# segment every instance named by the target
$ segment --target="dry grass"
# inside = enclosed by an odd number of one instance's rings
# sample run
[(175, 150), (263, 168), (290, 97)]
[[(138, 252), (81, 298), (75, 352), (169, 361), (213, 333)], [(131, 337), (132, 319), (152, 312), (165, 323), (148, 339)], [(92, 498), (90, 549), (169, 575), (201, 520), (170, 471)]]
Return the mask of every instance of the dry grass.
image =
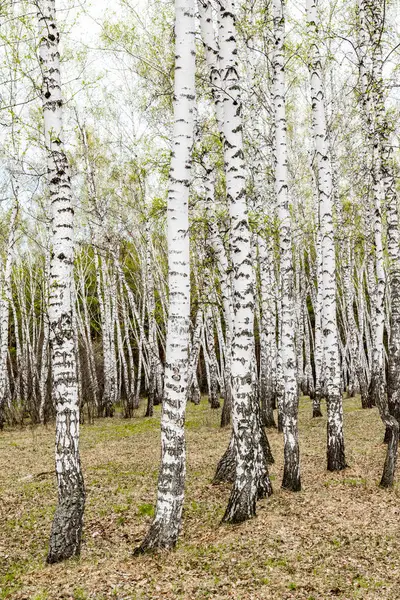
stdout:
[(385, 450), (382, 442), (383, 431), (376, 411), (359, 411), (359, 400), (345, 400), (347, 458), (351, 467), (341, 474), (330, 474), (325, 471), (325, 419), (312, 420), (310, 401), (301, 399), (302, 493), (292, 494), (280, 490), (282, 467), (282, 438), (276, 431), (269, 434), (276, 462), (271, 471), (274, 488), (274, 497), (259, 503), (257, 518), (241, 526), (219, 526), (229, 492), (227, 487), (215, 487), (210, 484), (216, 463), (227, 445), (229, 432), (218, 429), (219, 414), (211, 411), (204, 400), (200, 407), (189, 406), (187, 422), (188, 452), (188, 474), (183, 533), (177, 549), (173, 553), (135, 558), (132, 553), (150, 523), (154, 505), (159, 454), (159, 419), (103, 420), (82, 428), (82, 456), (87, 488), (87, 506), (82, 557), (57, 566), (45, 566), (44, 561), (56, 494), (53, 466), (53, 427), (6, 431), (0, 435), (0, 598), (17, 600), (152, 599), (286, 599), (369, 598), (394, 600), (400, 598), (399, 489), (384, 492), (378, 486)]

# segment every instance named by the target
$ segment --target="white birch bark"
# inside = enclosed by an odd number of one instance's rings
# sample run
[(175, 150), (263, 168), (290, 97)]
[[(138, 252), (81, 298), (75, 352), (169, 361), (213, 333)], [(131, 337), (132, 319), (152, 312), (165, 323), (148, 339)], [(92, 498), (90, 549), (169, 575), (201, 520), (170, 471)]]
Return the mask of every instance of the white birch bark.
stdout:
[(119, 291), (124, 337), (124, 342), (127, 348), (129, 373), (129, 386), (126, 391), (127, 395), (127, 409), (126, 416), (131, 417), (134, 406), (135, 386), (135, 374), (134, 359), (130, 336), (130, 329), (131, 329), (129, 321), (128, 312), (124, 295), (124, 287), (122, 281), (119, 279)]
[(231, 0), (219, 1), (219, 31), (224, 113), (224, 153), (227, 196), (231, 223), (230, 239), (232, 252), (234, 303), (234, 336), (232, 344), (232, 387), (233, 405), (232, 416), (236, 466), (235, 479), (226, 511), (223, 520), (227, 522), (241, 522), (255, 516), (257, 497), (269, 494), (271, 489), (268, 473), (261, 447), (261, 436), (253, 377), (255, 291), (254, 273), (251, 260), (251, 245), (246, 202), (245, 171), (243, 149), (241, 107), (234, 10)]
[(279, 227), (281, 302), (281, 355), (284, 384), (284, 390), (281, 408), (284, 439), (284, 470), (282, 487), (294, 491), (301, 490), (300, 469), (300, 456), (298, 436), (298, 390), (296, 374), (295, 329), (295, 318), (292, 243), (291, 218), (289, 206), (287, 153), (286, 126), (284, 51), (285, 39), (285, 23), (284, 4), (283, 0), (273, 0), (274, 38), (275, 42), (274, 63), (274, 81), (273, 85), (274, 101), (275, 133), (275, 188), (277, 200)]
[[(369, 129), (369, 140), (373, 152), (372, 177), (374, 204), (374, 230), (376, 285), (373, 299), (374, 309), (372, 325), (373, 343), (371, 379), (369, 391), (370, 404), (377, 404), (382, 421), (386, 426), (386, 439), (388, 447), (381, 483), (382, 487), (393, 487), (399, 439), (399, 422), (393, 415), (393, 374), (396, 382), (399, 376), (395, 373), (396, 367), (389, 363), (389, 373), (391, 380), (389, 399), (386, 398), (385, 381), (385, 350), (383, 340), (385, 325), (385, 299), (386, 277), (384, 265), (382, 214), (383, 196), (385, 192), (389, 198), (388, 209), (388, 248), (390, 252), (391, 270), (399, 258), (398, 233), (393, 231), (393, 220), (396, 224), (397, 210), (397, 198), (387, 158), (387, 145), (388, 125), (385, 118), (385, 98), (383, 77), (382, 32), (385, 26), (386, 4), (383, 0), (361, 0), (359, 5), (361, 20), (368, 24), (371, 55), (371, 71), (368, 78), (369, 88), (361, 90), (367, 99), (365, 103), (372, 107), (372, 115), (365, 110), (364, 119)], [(395, 339), (388, 330), (390, 348), (395, 364), (400, 340), (396, 325), (393, 320)], [(392, 304), (394, 298), (395, 316), (398, 309), (396, 295), (396, 275), (389, 280), (392, 293)]]
[(334, 471), (344, 469), (346, 465), (344, 446), (343, 421), (343, 411), (341, 389), (339, 348), (338, 331), (336, 319), (336, 298), (335, 253), (332, 211), (333, 207), (333, 196), (332, 177), (330, 159), (328, 153), (328, 146), (323, 85), (322, 84), (322, 69), (317, 40), (318, 25), (317, 0), (307, 0), (307, 15), (309, 30), (311, 38), (310, 49), (310, 65), (312, 108), (313, 114), (313, 130), (316, 152), (318, 179), (319, 207), (319, 221), (321, 233), (321, 244), (323, 275), (323, 304), (322, 327), (324, 342), (324, 365), (326, 373), (327, 419), (327, 456), (328, 470)]
[(204, 329), (208, 352), (209, 360), (210, 379), (209, 390), (209, 401), (211, 408), (216, 409), (220, 408), (220, 405), (218, 397), (218, 364), (216, 354), (215, 346), (214, 323), (212, 310), (211, 306), (207, 306), (205, 312), (205, 318)]
[(11, 294), (11, 278), (14, 255), (14, 250), (16, 223), (19, 207), (16, 201), (11, 213), (7, 249), (0, 301), (0, 429), (3, 429), (4, 417), (4, 409), (7, 402), (7, 395), (9, 398), (8, 366), (7, 366), (9, 331), (9, 321)]
[(263, 425), (267, 427), (276, 427), (273, 410), (276, 400), (276, 366), (277, 356), (276, 333), (276, 307), (274, 290), (275, 284), (275, 277), (271, 244), (268, 244), (260, 234), (258, 241), (259, 251), (260, 275), (261, 313), (260, 334), (260, 386), (261, 416)]
[(188, 354), (190, 338), (190, 270), (188, 205), (194, 131), (195, 85), (195, 16), (193, 0), (175, 0), (175, 65), (173, 149), (171, 161), (168, 200), (169, 309), (165, 375), (165, 390), (161, 426), (161, 443), (162, 451), (155, 518), (147, 535), (140, 547), (141, 551), (157, 548), (170, 548), (176, 545), (181, 526), (185, 477), (185, 441), (184, 426), (188, 379)]
[(224, 104), (220, 65), (219, 45), (215, 35), (213, 23), (212, 6), (210, 0), (198, 0), (198, 6), (200, 21), (201, 33), (205, 54), (206, 61), (209, 72), (209, 76), (215, 107), (218, 129), (221, 139), (223, 139), (224, 131)]
[(156, 324), (154, 288), (153, 265), (151, 247), (151, 230), (150, 215), (148, 214), (146, 220), (146, 291), (147, 303), (149, 350), (149, 379), (148, 400), (146, 416), (152, 416), (154, 404), (160, 404), (162, 399), (157, 394), (157, 380), (160, 363)]
[(99, 411), (99, 407), (100, 397), (99, 386), (96, 368), (96, 363), (91, 332), (91, 322), (87, 299), (87, 288), (85, 284), (83, 269), (80, 264), (78, 267), (78, 280), (80, 288), (83, 313), (82, 320), (83, 324), (82, 336), (85, 342), (86, 348), (89, 374), (90, 386), (92, 393), (94, 407), (98, 415)]
[(45, 423), (45, 408), (47, 396), (47, 388), (49, 372), (49, 362), (50, 358), (49, 354), (50, 326), (48, 311), (49, 299), (50, 291), (48, 282), (50, 275), (50, 259), (51, 261), (50, 249), (46, 249), (44, 271), (43, 294), (42, 306), (43, 314), (43, 342), (41, 356), (40, 381), (39, 383), (40, 391), (39, 421), (43, 424)]
[(218, 271), (220, 279), (223, 312), (225, 323), (225, 344), (224, 395), (224, 403), (221, 418), (221, 427), (229, 426), (231, 420), (232, 400), (232, 341), (234, 332), (233, 295), (229, 261), (226, 251), (215, 221), (215, 214), (213, 207), (215, 204), (215, 174), (210, 165), (207, 165), (204, 181), (205, 195), (205, 205), (210, 231), (210, 241), (216, 257)]
[(194, 329), (189, 353), (188, 376), (188, 385), (187, 390), (188, 396), (188, 400), (191, 400), (195, 404), (200, 404), (200, 391), (198, 387), (197, 374), (197, 370), (199, 358), (202, 335), (203, 323), (203, 313), (201, 309), (198, 309), (196, 316)]
[(53, 523), (47, 560), (50, 563), (58, 562), (80, 553), (85, 495), (79, 452), (79, 403), (73, 328), (73, 312), (72, 301), (74, 250), (74, 228), (72, 200), (68, 161), (63, 146), (62, 113), (62, 97), (60, 71), (59, 36), (55, 19), (55, 0), (41, 0), (36, 2), (40, 32), (39, 55), (42, 74), (42, 88), (41, 93), (43, 109), (45, 140), (48, 155), (47, 162), (49, 191), (52, 210), (52, 243), (49, 314), (51, 334), (52, 385), (57, 414), (56, 421), (56, 470), (58, 485), (58, 503)]

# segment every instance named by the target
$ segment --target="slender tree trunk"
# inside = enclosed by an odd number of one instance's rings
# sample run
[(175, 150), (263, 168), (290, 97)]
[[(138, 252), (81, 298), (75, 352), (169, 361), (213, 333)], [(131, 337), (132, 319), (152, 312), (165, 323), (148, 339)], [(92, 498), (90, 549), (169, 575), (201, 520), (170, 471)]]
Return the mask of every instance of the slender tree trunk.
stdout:
[(169, 299), (170, 297), (167, 339), (165, 379), (165, 390), (161, 426), (161, 437), (162, 453), (155, 518), (140, 548), (141, 552), (158, 548), (170, 548), (176, 545), (181, 526), (185, 477), (185, 443), (184, 426), (188, 379), (188, 353), (190, 337), (190, 273), (188, 205), (194, 131), (195, 84), (195, 17), (193, 0), (175, 0), (175, 82), (173, 150), (171, 162), (168, 205)]
[(323, 290), (323, 281), (322, 276), (323, 272), (322, 261), (321, 234), (320, 228), (318, 224), (316, 251), (316, 257), (317, 265), (316, 269), (317, 289), (315, 296), (314, 306), (315, 326), (315, 338), (314, 357), (316, 378), (315, 389), (315, 396), (313, 399), (313, 418), (317, 418), (322, 417), (321, 402), (323, 396), (324, 384), (324, 349), (322, 331)]
[(274, 80), (275, 146), (275, 187), (277, 199), (279, 226), (281, 301), (281, 350), (284, 390), (282, 401), (282, 420), (284, 439), (284, 470), (282, 487), (294, 491), (301, 490), (300, 467), (300, 456), (298, 436), (298, 390), (296, 374), (295, 331), (295, 320), (293, 291), (294, 287), (291, 220), (289, 205), (286, 126), (284, 54), (285, 40), (284, 0), (273, 0), (274, 37), (275, 41), (274, 66)]
[[(398, 209), (397, 198), (395, 183), (392, 171), (393, 167), (390, 161), (390, 151), (388, 151), (388, 156), (385, 157), (384, 167), (385, 171), (387, 212), (387, 230), (389, 261), (389, 275), (388, 280), (391, 303), (389, 348), (388, 381), (387, 386), (389, 411), (399, 423), (400, 419), (400, 243)], [(389, 441), (389, 434), (386, 439)]]
[(59, 36), (55, 20), (55, 0), (43, 0), (37, 2), (40, 37), (39, 53), (43, 79), (42, 84), (42, 95), (45, 137), (48, 156), (48, 181), (52, 212), (52, 243), (49, 316), (50, 321), (53, 392), (57, 412), (56, 425), (56, 470), (58, 485), (58, 503), (53, 523), (47, 562), (52, 563), (58, 562), (80, 553), (85, 497), (85, 492), (79, 453), (79, 402), (73, 327), (73, 309), (72, 305), (74, 253), (72, 197), (68, 162), (63, 145), (62, 118), (62, 100), (59, 52), (58, 48)]
[(44, 271), (43, 296), (43, 341), (41, 357), (40, 384), (40, 398), (39, 417), (40, 423), (45, 424), (45, 411), (48, 388), (47, 386), (49, 373), (49, 351), (50, 329), (48, 310), (49, 298), (49, 288), (48, 281), (50, 274), (50, 252), (47, 248), (46, 250)]
[[(213, 208), (215, 205), (215, 174), (209, 163), (206, 166), (206, 174), (204, 179), (205, 195), (205, 205), (210, 231), (211, 244), (216, 256), (221, 288), (222, 301), (225, 324), (225, 358), (224, 381), (224, 402), (221, 417), (221, 427), (229, 426), (231, 420), (232, 400), (232, 349), (233, 327), (233, 293), (228, 256), (218, 230), (216, 223), (215, 212)], [(212, 27), (212, 22), (207, 21), (207, 27)], [(213, 59), (216, 60), (215, 55), (216, 49), (213, 50)], [(217, 77), (214, 65), (214, 77)], [(218, 108), (219, 111), (223, 108), (221, 104)], [(223, 131), (221, 130), (220, 135), (223, 139)], [(204, 23), (201, 21), (203, 31)], [(220, 93), (221, 89), (215, 93)], [(218, 76), (220, 81), (219, 71)]]
[(211, 306), (208, 306), (205, 315), (205, 327), (204, 327), (207, 344), (209, 359), (210, 378), (209, 395), (209, 400), (211, 408), (216, 409), (220, 408), (220, 405), (218, 397), (218, 383), (217, 360), (215, 348), (214, 325)]
[(223, 521), (233, 523), (245, 521), (255, 515), (257, 497), (270, 493), (270, 485), (267, 467), (261, 445), (260, 421), (257, 414), (253, 368), (254, 346), (254, 316), (255, 304), (254, 274), (252, 266), (250, 235), (246, 203), (245, 170), (243, 151), (240, 85), (237, 60), (236, 33), (233, 5), (231, 1), (219, 2), (219, 31), (224, 112), (224, 151), (227, 197), (230, 211), (232, 260), (234, 273), (233, 283), (235, 312), (234, 321), (234, 334), (232, 346), (232, 394), (233, 406), (232, 415), (236, 472), (233, 486)]
[(318, 30), (318, 23), (317, 4), (316, 0), (307, 0), (307, 13), (309, 29), (312, 36), (310, 69), (313, 118), (313, 127), (315, 143), (318, 175), (319, 211), (323, 273), (323, 309), (322, 328), (324, 339), (324, 360), (326, 373), (327, 405), (327, 458), (328, 470), (332, 471), (343, 470), (346, 466), (343, 427), (343, 411), (341, 390), (339, 346), (336, 307), (335, 249), (334, 242), (332, 210), (333, 198), (332, 178), (330, 160), (328, 153), (328, 146), (321, 62), (316, 37)]
[(198, 309), (196, 317), (194, 330), (191, 343), (189, 356), (188, 377), (188, 400), (190, 400), (197, 405), (200, 403), (201, 395), (197, 379), (197, 371), (199, 358), (203, 324), (203, 314), (201, 309)]
[(18, 212), (18, 203), (16, 202), (12, 210), (10, 221), (10, 226), (7, 249), (7, 253), (3, 278), (3, 286), (1, 291), (0, 308), (0, 430), (3, 429), (5, 405), (9, 397), (8, 367), (7, 369), (8, 348), (9, 334), (9, 322), (11, 291), (11, 281), (15, 236), (16, 223)]
[(267, 247), (267, 242), (259, 235), (260, 288), (261, 302), (260, 347), (260, 390), (261, 412), (261, 420), (264, 426), (268, 428), (276, 428), (275, 420), (273, 411), (275, 402), (276, 384), (276, 317), (275, 300), (273, 292), (275, 281), (272, 258), (272, 248)]

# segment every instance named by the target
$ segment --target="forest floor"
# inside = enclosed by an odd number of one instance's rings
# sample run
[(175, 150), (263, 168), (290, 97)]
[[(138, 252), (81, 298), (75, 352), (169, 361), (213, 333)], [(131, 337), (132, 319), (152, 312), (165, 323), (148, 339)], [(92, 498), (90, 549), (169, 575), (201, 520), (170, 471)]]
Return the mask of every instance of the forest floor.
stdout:
[(204, 599), (325, 600), (329, 598), (400, 599), (400, 490), (398, 483), (393, 491), (381, 490), (378, 485), (384, 460), (383, 429), (376, 410), (361, 411), (359, 399), (345, 400), (345, 428), (348, 469), (336, 475), (325, 471), (325, 418), (312, 420), (310, 399), (302, 398), (300, 404), (301, 457), (303, 492), (293, 494), (280, 490), (282, 471), (282, 436), (275, 431), (268, 433), (276, 463), (270, 468), (274, 493), (270, 499), (259, 502), (257, 518), (240, 526), (220, 526), (230, 488), (211, 484), (215, 467), (229, 440), (229, 431), (219, 430), (220, 411), (212, 411), (204, 399), (199, 407), (189, 405), (187, 415), (188, 469), (183, 531), (177, 549), (171, 553), (133, 557), (133, 551), (142, 539), (150, 523), (154, 509), (159, 456), (159, 407), (155, 418), (109, 419), (82, 426), (82, 461), (86, 480), (87, 498), (82, 557), (53, 567), (45, 565), (46, 548), (56, 499), (56, 485), (53, 467), (54, 426), (7, 430), (0, 434), (0, 600)]

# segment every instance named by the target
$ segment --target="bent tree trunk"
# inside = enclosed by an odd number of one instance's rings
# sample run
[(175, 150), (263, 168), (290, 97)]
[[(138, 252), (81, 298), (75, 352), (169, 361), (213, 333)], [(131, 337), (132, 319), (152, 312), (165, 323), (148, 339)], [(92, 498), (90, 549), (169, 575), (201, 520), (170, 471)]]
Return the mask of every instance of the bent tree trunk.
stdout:
[(48, 157), (47, 162), (49, 192), (52, 210), (52, 224), (50, 278), (50, 296), (49, 311), (53, 396), (56, 408), (56, 472), (58, 484), (58, 503), (52, 527), (47, 563), (56, 563), (80, 553), (85, 497), (85, 492), (79, 453), (79, 411), (77, 369), (74, 343), (72, 293), (73, 289), (73, 269), (74, 255), (72, 198), (68, 162), (63, 145), (62, 116), (62, 100), (58, 44), (59, 36), (55, 20), (55, 0), (43, 0), (37, 2), (38, 16), (40, 31), (40, 62), (43, 76), (42, 93), (45, 138)]
[(168, 244), (170, 301), (167, 334), (165, 378), (165, 390), (161, 423), (161, 441), (162, 451), (155, 518), (137, 553), (160, 548), (171, 548), (175, 546), (180, 532), (184, 494), (185, 470), (185, 443), (184, 426), (188, 379), (188, 354), (190, 338), (190, 288), (188, 218), (188, 206), (191, 169), (191, 157), (194, 129), (195, 74), (195, 29), (193, 0), (176, 0), (175, 7), (175, 82), (173, 150), (171, 162), (168, 199)]

